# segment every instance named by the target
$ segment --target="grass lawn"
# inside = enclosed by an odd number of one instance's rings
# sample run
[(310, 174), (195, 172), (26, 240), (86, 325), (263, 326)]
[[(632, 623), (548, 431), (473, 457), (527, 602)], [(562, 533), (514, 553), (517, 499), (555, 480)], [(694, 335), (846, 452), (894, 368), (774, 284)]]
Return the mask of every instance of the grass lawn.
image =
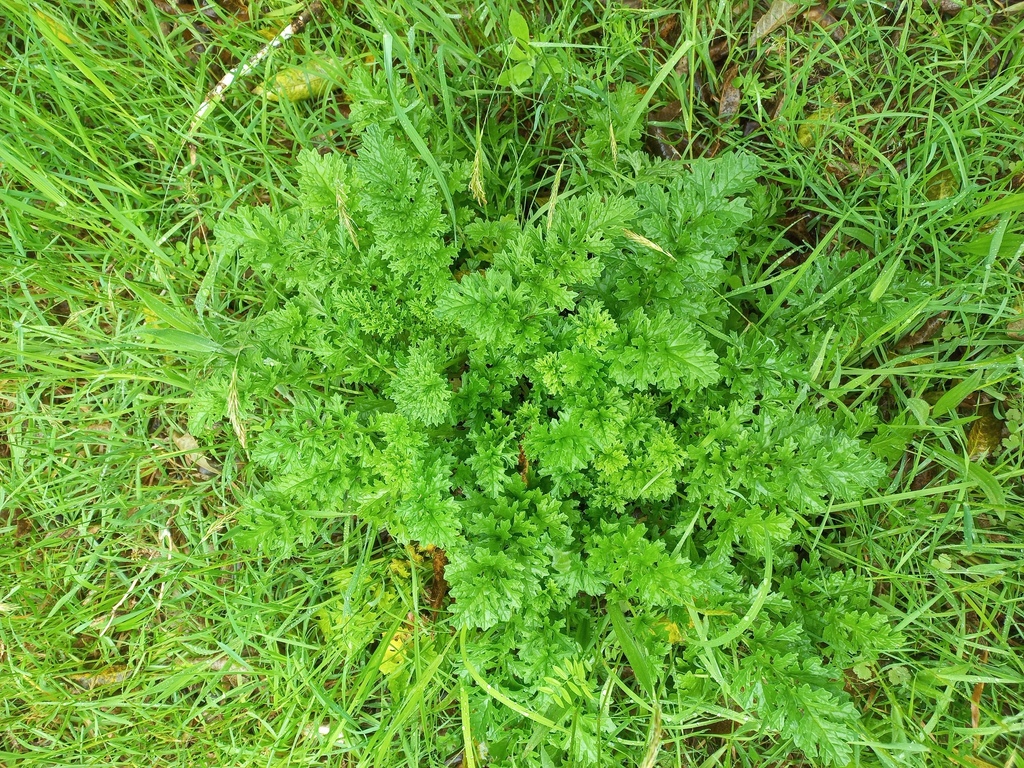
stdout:
[[(269, 478), (252, 460), (251, 445), (295, 404), (285, 390), (249, 409), (237, 396), (237, 369), (213, 370), (201, 332), (204, 324), (244, 320), (270, 300), (254, 272), (216, 249), (218, 223), (241, 205), (299, 206), (296, 168), (300, 149), (354, 155), (356, 123), (373, 120), (402, 135), (409, 115), (430, 114), (434, 153), (472, 158), (491, 211), (542, 223), (564, 178), (586, 186), (583, 117), (637, 85), (637, 147), (671, 162), (746, 150), (760, 160), (764, 202), (773, 212), (758, 249), (739, 250), (727, 299), (764, 326), (814, 328), (805, 395), (823, 407), (865, 416), (865, 436), (889, 473), (866, 497), (830, 503), (826, 515), (794, 515), (793, 551), (870, 584), (871, 605), (901, 641), (878, 659), (845, 669), (840, 685), (860, 714), (849, 760), (868, 766), (1024, 766), (1024, 13), (1021, 5), (865, 2), (815, 7), (788, 3), (542, 2), (519, 6), (529, 32), (510, 24), (511, 0), (436, 6), (411, 0), (323, 3), (302, 30), (235, 83), (199, 122), (195, 112), (223, 73), (255, 53), (305, 8), (285, 3), (65, 2), (35, 5), (11, 0), (0, 15), (0, 649), (0, 765), (638, 765), (737, 766), (817, 764), (725, 698), (691, 700), (677, 681), (652, 698), (639, 693), (636, 657), (611, 619), (593, 627), (587, 664), (550, 683), (562, 707), (536, 711), (471, 664), (474, 635), (449, 631), (442, 618), (417, 632), (443, 567), (436, 552), (402, 545), (338, 505), (296, 523), (287, 547), (251, 546), (263, 524), (239, 513)], [(393, 66), (405, 103), (379, 100), (355, 74)], [(634, 716), (586, 742), (587, 717), (627, 701)], [(534, 735), (521, 753), (502, 754), (502, 728)], [(227, 403), (210, 400), (208, 384), (218, 374), (227, 382)]]

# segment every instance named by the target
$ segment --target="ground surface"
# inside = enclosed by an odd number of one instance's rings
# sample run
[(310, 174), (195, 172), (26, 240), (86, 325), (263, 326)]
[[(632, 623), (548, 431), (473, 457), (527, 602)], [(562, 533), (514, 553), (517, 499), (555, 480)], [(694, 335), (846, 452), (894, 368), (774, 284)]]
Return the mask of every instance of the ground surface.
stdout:
[[(410, 681), (397, 687), (384, 661), (395, 655), (382, 641), (353, 656), (333, 627), (351, 604), (365, 606), (363, 635), (389, 638), (422, 597), (415, 574), (394, 564), (408, 555), (348, 517), (326, 519), (314, 545), (288, 560), (253, 557), (231, 541), (235, 511), (253, 482), (232, 423), (200, 442), (188, 433), (186, 414), (196, 374), (175, 342), (163, 349), (137, 331), (165, 306), (201, 313), (243, 312), (253, 301), (245, 275), (211, 261), (208, 239), (219, 217), (240, 203), (293, 201), (297, 150), (343, 148), (350, 113), (332, 68), (382, 55), (382, 28), (403, 42), (401, 67), (450, 125), (452, 140), (474, 146), (479, 124), (517, 148), (514, 162), (537, 182), (506, 193), (527, 208), (548, 190), (563, 151), (573, 145), (571, 94), (524, 79), (518, 95), (508, 85), (507, 2), (494, 0), (440, 14), (427, 3), (328, 3), (303, 31), (235, 85), (190, 137), (194, 111), (225, 69), (250, 56), (303, 8), (116, 2), (7, 5), (0, 35), (0, 266), (4, 287), (0, 313), (0, 762), (11, 765), (340, 765), (441, 765), (462, 743), (459, 694), (435, 659), (456, 651), (448, 640), (412, 652)], [(876, 603), (907, 638), (904, 648), (847, 684), (868, 725), (859, 759), (867, 764), (1020, 765), (1024, 727), (1024, 495), (1021, 490), (1022, 293), (1021, 248), (1024, 239), (1024, 14), (1018, 6), (854, 3), (839, 7), (692, 4), (691, 11), (655, 2), (524, 5), (534, 37), (651, 92), (646, 147), (669, 160), (745, 148), (761, 158), (785, 228), (784, 261), (747, 265), (751, 286), (781, 286), (819, 254), (858, 249), (879, 276), (894, 263), (915, 265), (925, 288), (912, 314), (864, 339), (852, 325), (823, 338), (821, 356), (840, 402), (876, 405), (887, 422), (910, 425), (910, 448), (888, 457), (889, 485), (804, 526), (803, 546), (874, 581)], [(797, 764), (748, 733), (711, 724), (665, 722), (659, 765)], [(327, 84), (313, 98), (272, 100), (252, 89), (294, 66)], [(858, 287), (843, 306), (853, 319), (865, 298)]]

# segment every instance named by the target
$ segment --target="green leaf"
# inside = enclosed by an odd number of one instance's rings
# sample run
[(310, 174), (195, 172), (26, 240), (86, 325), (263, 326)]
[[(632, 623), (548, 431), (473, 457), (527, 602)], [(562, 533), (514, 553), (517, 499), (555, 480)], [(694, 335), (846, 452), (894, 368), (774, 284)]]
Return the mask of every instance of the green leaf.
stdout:
[(719, 647), (731, 643), (742, 635), (754, 622), (770, 594), (772, 585), (773, 561), (773, 550), (770, 546), (764, 549), (765, 561), (765, 572), (764, 577), (754, 597), (752, 604), (738, 623), (721, 635), (711, 640), (705, 640), (700, 643), (704, 648)]
[(537, 68), (541, 71), (551, 76), (556, 77), (564, 73), (564, 68), (561, 61), (555, 54), (550, 53), (537, 57)]
[(472, 662), (467, 651), (467, 629), (462, 629), (459, 636), (460, 647), (464, 666), (472, 679), (490, 696), (505, 705), (518, 714), (544, 727), (566, 734), (566, 729), (543, 716), (517, 703), (503, 692), (486, 681)]
[(443, 422), (447, 417), (452, 396), (452, 391), (447, 379), (438, 371), (438, 351), (434, 345), (425, 343), (410, 351), (407, 359), (400, 366), (391, 384), (391, 393), (399, 411), (411, 419), (416, 419), (428, 426), (434, 426)]
[(970, 461), (967, 466), (967, 476), (981, 487), (991, 505), (998, 508), (1006, 507), (1006, 493), (999, 481), (986, 469), (976, 462)]
[(791, 735), (797, 747), (810, 756), (817, 754), (829, 765), (846, 766), (850, 761), (857, 736), (851, 725), (857, 721), (856, 710), (849, 701), (840, 701), (827, 690), (805, 684), (793, 690), (788, 707), (788, 722), (783, 731)]
[(513, 44), (508, 51), (508, 55), (511, 60), (519, 62), (522, 61), (529, 61), (533, 59), (535, 55), (532, 52), (524, 50), (518, 45)]
[(127, 287), (141, 300), (145, 308), (149, 313), (163, 324), (177, 330), (199, 335), (203, 330), (202, 326), (198, 319), (189, 316), (182, 311), (168, 304), (149, 291), (134, 283), (127, 283)]
[(670, 73), (674, 71), (676, 66), (694, 44), (692, 40), (683, 40), (675, 52), (666, 61), (655, 75), (643, 96), (638, 107), (628, 120), (624, 133), (627, 135), (631, 134), (634, 126), (639, 117), (647, 114), (647, 108), (653, 97)]
[(595, 445), (592, 437), (571, 414), (563, 413), (560, 418), (551, 420), (549, 424), (537, 427), (531, 434), (527, 442), (527, 449), (539, 458), (544, 471), (551, 474), (566, 474), (580, 470), (587, 466), (594, 454)]
[(529, 81), (533, 74), (533, 65), (532, 61), (520, 61), (511, 68), (503, 71), (496, 80), (497, 85), (505, 87), (511, 86), (518, 87)]
[(670, 390), (685, 384), (692, 387), (710, 384), (718, 378), (718, 368), (715, 356), (702, 335), (688, 322), (674, 318), (665, 310), (649, 320), (644, 310), (638, 310), (630, 320), (628, 344), (620, 346), (610, 374), (621, 384), (643, 389), (656, 384)]
[(871, 303), (877, 303), (887, 291), (897, 271), (902, 264), (902, 259), (898, 253), (892, 257), (890, 261), (876, 280), (869, 294), (868, 299)]
[(419, 152), (421, 157), (433, 174), (444, 197), (450, 216), (454, 242), (458, 244), (458, 235), (454, 204), (446, 179), (437, 162), (423, 138), (410, 121), (405, 109), (399, 104), (394, 79), (392, 54), (393, 46), (393, 36), (389, 33), (385, 33), (383, 37), (384, 59), (384, 66), (390, 94), (396, 117), (410, 140)]
[[(237, 413), (261, 415), (250, 434), (254, 482), (262, 483), (239, 511), (236, 540), (280, 558), (317, 544), (324, 518), (355, 513), (372, 529), (384, 528), (399, 545), (416, 541), (443, 549), (448, 590), (434, 625), (464, 630), (466, 683), (460, 692), (466, 746), (486, 733), (497, 762), (528, 744), (537, 758), (592, 764), (610, 737), (597, 723), (627, 715), (638, 699), (680, 694), (699, 702), (733, 702), (782, 753), (800, 749), (815, 764), (842, 762), (859, 731), (834, 670), (875, 663), (888, 637), (886, 615), (871, 608), (870, 585), (857, 576), (852, 590), (806, 586), (816, 575), (792, 551), (806, 526), (795, 523), (874, 495), (885, 469), (857, 435), (877, 433), (880, 449), (898, 461), (897, 443), (920, 431), (909, 412), (884, 425), (860, 402), (829, 409), (808, 382), (807, 366), (827, 368), (833, 351), (860, 333), (859, 317), (841, 318), (837, 295), (862, 301), (876, 275), (858, 274), (824, 247), (792, 281), (749, 282), (739, 277), (768, 202), (757, 190), (758, 164), (750, 155), (726, 155), (684, 167), (642, 159), (644, 97), (626, 84), (597, 99), (583, 161), (588, 175), (552, 173), (542, 188), (558, 190), (523, 223), (516, 190), (493, 218), (466, 194), (477, 148), (451, 145), (444, 121), (386, 66), (386, 75), (353, 74), (366, 117), (356, 155), (300, 153), (297, 202), (290, 207), (238, 207), (215, 233), (221, 274), (234, 274), (252, 299), (199, 323), (187, 302), (144, 296), (155, 342), (210, 352), (209, 332), (237, 353), (237, 370), (215, 360), (196, 372), (194, 424), (215, 426)], [(634, 675), (632, 700), (609, 699), (607, 717), (598, 711), (598, 684), (589, 675), (565, 675), (573, 660), (594, 660), (601, 631)], [(455, 191), (467, 248), (453, 245), (438, 170)], [(723, 296), (730, 284), (741, 288), (758, 317), (759, 333), (738, 333), (745, 310)], [(530, 55), (517, 76), (537, 79), (547, 55), (515, 38), (506, 45)], [(661, 679), (666, 621), (687, 637), (672, 648), (675, 677)], [(434, 596), (428, 563), (410, 588)], [(402, 688), (409, 691), (423, 670), (404, 664)], [(991, 495), (994, 479), (974, 472), (966, 479)], [(390, 734), (383, 730), (371, 746), (376, 755)], [(640, 745), (624, 761), (643, 762)], [(420, 144), (435, 152), (432, 169)]]
[(978, 370), (963, 380), (942, 395), (932, 407), (931, 412), (933, 418), (937, 418), (956, 408), (966, 397), (978, 389), (984, 377), (984, 371)]
[(951, 223), (956, 224), (975, 218), (989, 218), (1007, 213), (1011, 213), (1024, 211), (1024, 193), (1006, 194), (998, 199), (977, 208), (973, 211), (960, 217)]
[(514, 38), (526, 46), (530, 43), (530, 35), (528, 23), (524, 16), (514, 9), (509, 13), (509, 28)]
[(626, 602), (619, 603), (609, 602), (606, 608), (615, 635), (633, 671), (634, 675), (644, 692), (653, 697), (655, 693), (655, 671), (645, 648), (637, 639), (631, 629), (624, 614), (624, 610), (630, 610), (630, 606)]
[(907, 399), (906, 403), (908, 408), (920, 425), (926, 425), (928, 421), (931, 409), (927, 401), (920, 398), (916, 398), (912, 397)]
[(142, 328), (140, 333), (153, 339), (157, 344), (153, 345), (171, 351), (187, 353), (211, 353), (218, 354), (224, 352), (224, 348), (216, 342), (204, 336), (176, 329)]

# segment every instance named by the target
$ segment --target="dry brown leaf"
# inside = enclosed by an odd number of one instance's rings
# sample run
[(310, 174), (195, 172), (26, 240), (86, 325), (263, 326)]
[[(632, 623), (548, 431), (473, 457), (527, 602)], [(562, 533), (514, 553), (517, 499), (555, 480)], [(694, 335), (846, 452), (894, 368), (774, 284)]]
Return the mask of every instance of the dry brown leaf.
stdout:
[(1016, 14), (1024, 13), (1024, 2), (1018, 2), (1004, 8), (993, 17), (993, 21), (1002, 20), (1006, 17)]
[(895, 349), (899, 351), (909, 351), (927, 342), (941, 332), (950, 313), (950, 310), (944, 310), (925, 321), (919, 330), (907, 334), (897, 342)]
[[(973, 687), (970, 707), (971, 715), (971, 727), (977, 729), (980, 724), (980, 704), (985, 686), (985, 682), (978, 682)], [(989, 656), (989, 652), (987, 648), (982, 651), (980, 662), (983, 665), (987, 663)]]
[(826, 162), (826, 170), (836, 178), (840, 185), (844, 187), (849, 184), (851, 180), (862, 180), (877, 171), (877, 167), (860, 164), (842, 159), (834, 158)]
[(726, 58), (731, 48), (730, 42), (726, 37), (710, 45), (708, 52), (708, 59), (716, 63)]
[(660, 704), (656, 702), (653, 714), (648, 743), (644, 758), (640, 764), (640, 768), (654, 768), (659, 762), (658, 757), (662, 747), (663, 733)]
[[(131, 676), (132, 672), (126, 665), (113, 665), (97, 672), (71, 675), (68, 678), (73, 684), (84, 690), (91, 690), (98, 687), (123, 682)], [(218, 657), (212, 660), (202, 658), (184, 659), (173, 666), (177, 668), (196, 667), (206, 667), (215, 672), (219, 672), (226, 676), (237, 676), (240, 680), (243, 673), (248, 673), (248, 669), (226, 657)]]
[(819, 5), (809, 10), (804, 14), (804, 18), (809, 22), (817, 25), (827, 30), (831, 29), (831, 35), (832, 39), (838, 42), (844, 39), (846, 32), (845, 28), (841, 25), (833, 14), (828, 9), (826, 5)]
[(990, 455), (996, 455), (1001, 448), (1002, 443), (1003, 423), (993, 415), (992, 406), (990, 405), (982, 408), (978, 419), (974, 421), (968, 436), (968, 443), (967, 447), (969, 458), (973, 461), (979, 461)]
[(791, 2), (787, 0), (774, 0), (767, 12), (758, 19), (751, 34), (748, 39), (748, 46), (753, 47), (763, 38), (798, 15), (803, 7), (800, 3)]
[(439, 615), (449, 590), (449, 586), (445, 576), (445, 571), (448, 561), (446, 554), (441, 548), (434, 548), (431, 553), (432, 557), (433, 581), (430, 600), (431, 607), (435, 612), (435, 618)]
[(172, 439), (179, 451), (183, 453), (185, 458), (188, 463), (195, 466), (203, 473), (210, 476), (219, 474), (219, 469), (214, 466), (199, 449), (198, 441), (189, 433), (185, 433), (180, 435), (174, 435)]
[(649, 141), (651, 150), (659, 157), (664, 160), (680, 160), (682, 156), (676, 148), (672, 145), (664, 131), (660, 126), (652, 126), (649, 130)]
[(939, 11), (943, 16), (950, 17), (956, 16), (962, 9), (963, 5), (953, 0), (933, 0), (927, 4), (931, 8)]
[(678, 36), (677, 32), (679, 27), (679, 15), (672, 14), (666, 17), (660, 26), (658, 32), (659, 38), (668, 42), (672, 46), (677, 40)]
[(1016, 310), (1017, 318), (1009, 322), (1007, 326), (1007, 334), (1011, 339), (1018, 340), (1024, 340), (1024, 301), (1016, 306)]
[(985, 685), (984, 681), (975, 684), (972, 693), (970, 708), (971, 712), (971, 727), (977, 729), (980, 724), (980, 703)]
[(735, 117), (739, 110), (741, 99), (741, 92), (734, 84), (738, 77), (738, 65), (734, 64), (726, 72), (723, 79), (723, 87), (720, 98), (718, 115), (721, 120), (728, 121)]

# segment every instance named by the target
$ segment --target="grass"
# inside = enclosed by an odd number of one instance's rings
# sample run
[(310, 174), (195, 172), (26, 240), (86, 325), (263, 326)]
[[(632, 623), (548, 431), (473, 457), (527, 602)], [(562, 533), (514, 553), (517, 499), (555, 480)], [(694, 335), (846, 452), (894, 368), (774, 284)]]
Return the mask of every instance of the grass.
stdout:
[[(152, 4), (67, 2), (48, 8), (11, 3), (0, 36), (4, 61), (0, 94), (0, 261), (5, 279), (0, 325), (0, 761), (15, 765), (260, 764), (441, 765), (472, 739), (446, 662), (461, 654), (457, 636), (408, 630), (430, 565), (345, 517), (328, 517), (301, 557), (255, 559), (232, 542), (233, 514), (253, 481), (230, 425), (195, 445), (182, 441), (194, 375), (184, 356), (137, 333), (154, 308), (176, 318), (239, 312), (252, 301), (245, 276), (213, 260), (208, 237), (220, 215), (241, 203), (293, 199), (293, 157), (301, 146), (343, 147), (349, 111), (340, 93), (295, 103), (254, 96), (248, 89), (283, 68), (329, 53), (351, 67), (369, 53), (381, 59), (381, 30), (393, 32), (397, 66), (444, 118), (448, 141), (507, 148), (485, 166), (491, 187), (507, 190), (496, 208), (542, 203), (573, 133), (571, 116), (585, 100), (571, 89), (528, 84), (520, 97), (495, 86), (509, 4), (487, 0), (458, 17), (405, 0), (389, 4), (340, 2), (229, 94), (198, 131), (194, 162), (186, 133), (194, 111), (224, 66), (249, 56), (298, 9), (281, 5), (239, 21), (228, 2), (222, 19), (164, 13)], [(836, 404), (877, 407), (890, 421), (891, 484), (875, 497), (802, 524), (806, 549), (874, 581), (876, 600), (908, 638), (903, 650), (850, 685), (868, 725), (858, 757), (864, 764), (1010, 766), (1023, 759), (1024, 459), (984, 435), (990, 419), (1019, 431), (1024, 362), (1007, 326), (1022, 310), (1020, 191), (1024, 185), (1024, 18), (978, 3), (949, 18), (934, 10), (853, 3), (828, 31), (800, 17), (748, 49), (745, 42), (764, 5), (671, 8), (564, 4), (528, 9), (534, 35), (593, 77), (662, 85), (651, 94), (652, 129), (684, 157), (742, 146), (760, 156), (789, 232), (772, 254), (747, 254), (736, 303), (786, 295), (759, 308), (822, 323), (822, 395)], [(730, 765), (794, 764), (745, 726), (726, 734), (682, 700), (662, 703), (660, 764)], [(868, 333), (854, 312), (867, 292), (883, 303), (913, 274), (913, 301), (889, 323)], [(815, 299), (817, 266), (850, 251), (867, 267), (826, 288), (838, 311)], [(942, 311), (949, 314), (936, 336), (902, 348), (897, 342)], [(632, 729), (611, 739), (644, 744), (655, 716), (647, 704)], [(736, 115), (721, 114), (717, 98), (735, 77), (742, 97)], [(668, 66), (683, 39), (694, 41), (676, 66)], [(615, 663), (608, 663), (609, 685), (625, 687)], [(405, 659), (400, 672), (384, 673), (381, 664)]]

